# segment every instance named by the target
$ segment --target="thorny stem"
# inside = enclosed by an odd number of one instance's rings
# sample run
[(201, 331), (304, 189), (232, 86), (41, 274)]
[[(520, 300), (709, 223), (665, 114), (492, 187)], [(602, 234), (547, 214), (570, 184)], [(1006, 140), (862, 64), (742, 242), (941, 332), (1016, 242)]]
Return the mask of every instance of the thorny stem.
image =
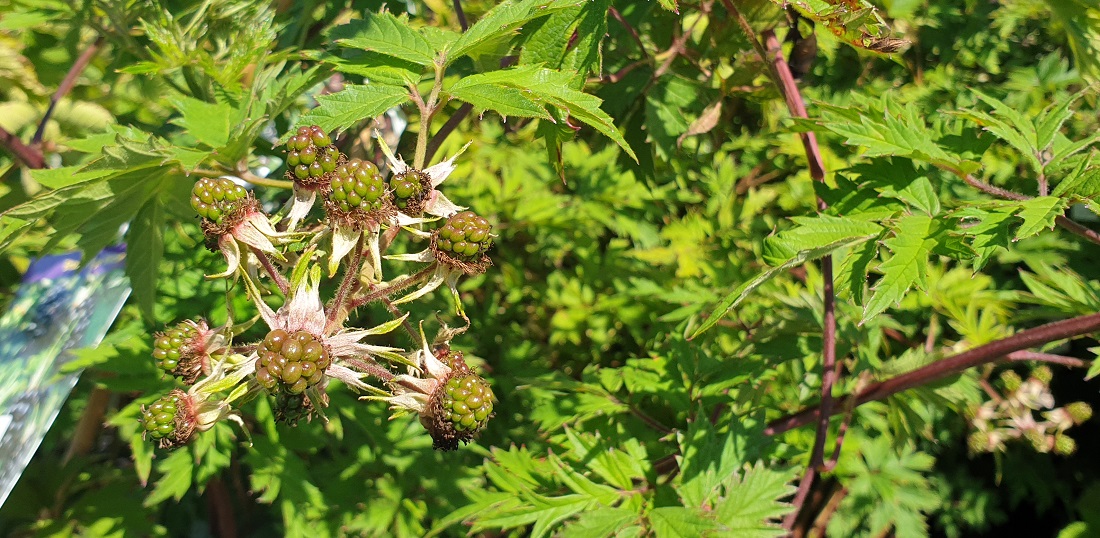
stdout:
[(46, 167), (44, 156), (41, 151), (25, 144), (15, 135), (0, 127), (0, 142), (13, 156), (24, 164), (27, 168), (34, 169), (42, 169)]
[(344, 276), (336, 294), (329, 306), (325, 331), (326, 333), (330, 330), (337, 324), (341, 314), (339, 313), (349, 311), (344, 309), (347, 296), (350, 289), (358, 280), (360, 270), (363, 258), (363, 251), (364, 247), (362, 234), (360, 234), (350, 264), (346, 267)]
[(417, 169), (422, 169), (426, 166), (427, 143), (433, 117), (438, 108), (439, 102), (439, 97), (442, 87), (444, 72), (444, 67), (439, 59), (435, 64), (435, 79), (433, 87), (426, 102), (420, 98), (414, 99), (419, 108), (421, 117), (418, 135), (413, 167)]
[(353, 368), (367, 374), (375, 377), (387, 383), (393, 380), (396, 376), (386, 369), (375, 363), (352, 358), (343, 358), (341, 360), (349, 365)]
[[(1000, 198), (1017, 201), (1024, 201), (1031, 198), (1028, 196), (1004, 189), (984, 182), (971, 175), (950, 166), (937, 165), (941, 168), (954, 174), (962, 179), (968, 184), (981, 191)], [(1093, 243), (1100, 245), (1100, 233), (1086, 227), (1062, 215), (1055, 217), (1055, 223), (1064, 229)]]
[[(819, 471), (829, 471), (832, 466), (825, 463), (825, 445), (827, 440), (831, 416), (834, 408), (833, 387), (839, 375), (839, 365), (836, 360), (836, 326), (833, 264), (831, 254), (821, 258), (823, 285), (823, 329), (821, 407), (823, 411), (819, 420), (810, 461), (801, 481), (793, 503), (795, 508), (783, 523), (785, 529), (791, 530)], [(788, 65), (782, 53), (782, 49), (774, 32), (769, 30), (763, 33), (763, 48), (767, 55), (762, 57), (782, 95), (792, 116), (800, 118), (808, 117), (803, 99)], [(810, 175), (816, 181), (824, 182), (825, 178), (825, 169), (815, 135), (809, 131), (800, 135), (809, 166)], [(732, 3), (724, 0), (726, 6), (736, 17), (749, 38), (757, 47), (757, 53), (761, 52), (760, 42), (752, 32), (752, 28)], [(836, 439), (831, 464), (839, 453), (850, 416), (848, 414)], [(818, 211), (826, 209), (825, 201), (818, 199)]]
[(454, 114), (450, 116), (443, 126), (432, 136), (431, 140), (426, 149), (425, 161), (429, 163), (447, 137), (449, 136), (473, 109), (473, 105), (465, 102)]
[[(854, 394), (856, 406), (872, 401), (880, 400), (897, 393), (962, 373), (968, 369), (1006, 358), (1012, 359), (1014, 353), (1055, 341), (1081, 336), (1100, 330), (1100, 312), (1054, 322), (1020, 332), (1014, 335), (941, 360), (921, 368), (872, 385)], [(822, 412), (819, 406), (812, 406), (792, 415), (772, 421), (765, 430), (765, 435), (775, 435), (814, 422)], [(1014, 360), (1044, 360), (1057, 363), (1066, 363), (1067, 357), (1045, 354), (1016, 356), (1029, 357)]]
[(466, 31), (469, 27), (467, 19), (461, 5), (461, 0), (453, 0), (453, 5), (461, 27), (463, 31)]
[(395, 319), (402, 319), (402, 325), (405, 330), (411, 337), (413, 342), (417, 341), (418, 337), (415, 329), (405, 316), (405, 315), (388, 297), (384, 297), (380, 300)]
[(101, 34), (88, 46), (72, 65), (57, 89), (51, 97), (49, 106), (40, 121), (32, 140), (32, 144), (37, 145), (42, 141), (46, 126), (57, 104), (74, 86), (77, 78), (98, 52), (105, 39)]
[(363, 296), (353, 299), (349, 301), (349, 311), (369, 303), (388, 297), (428, 278), (435, 269), (438, 262), (435, 262), (418, 272), (398, 282), (383, 288), (377, 288), (373, 291)]
[(268, 274), (280, 289), (284, 296), (289, 295), (289, 283), (279, 270), (275, 267), (270, 258), (266, 253), (253, 246), (249, 246), (250, 249), (260, 262)]

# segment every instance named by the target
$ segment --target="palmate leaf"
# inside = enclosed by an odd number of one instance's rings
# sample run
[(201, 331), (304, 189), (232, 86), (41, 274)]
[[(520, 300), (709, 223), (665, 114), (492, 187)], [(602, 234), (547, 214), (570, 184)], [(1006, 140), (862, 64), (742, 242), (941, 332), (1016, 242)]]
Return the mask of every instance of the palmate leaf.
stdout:
[(797, 469), (768, 468), (761, 462), (757, 462), (755, 466), (746, 466), (738, 473), (730, 477), (725, 486), (726, 494), (715, 504), (714, 517), (721, 525), (721, 530), (733, 536), (752, 538), (765, 538), (783, 536), (787, 533), (776, 523), (793, 509), (793, 505), (778, 500), (790, 496), (796, 489), (792, 483), (798, 476)]
[(1021, 209), (1018, 216), (1024, 219), (1017, 231), (1013, 241), (1033, 236), (1045, 229), (1052, 229), (1058, 216), (1063, 215), (1069, 200), (1052, 196), (1042, 196), (1023, 201), (1019, 203)]
[(355, 20), (335, 28), (329, 34), (329, 38), (342, 47), (354, 48), (386, 55), (423, 66), (429, 66), (434, 62), (437, 52), (425, 37), (409, 26), (407, 18), (399, 18), (387, 12), (377, 13), (367, 12), (362, 20)]
[[(411, 100), (407, 89), (403, 87), (377, 84), (365, 84), (363, 85), (349, 85), (339, 92), (317, 98), (320, 105), (298, 119), (298, 125), (317, 125), (327, 132), (346, 128), (368, 118), (373, 118), (396, 106)], [(292, 129), (283, 138), (287, 139), (294, 134)]]
[(519, 65), (533, 65), (568, 71), (574, 73), (575, 89), (580, 89), (584, 76), (591, 72), (600, 73), (601, 55), (600, 46), (607, 29), (607, 14), (612, 0), (594, 0), (556, 13), (545, 19), (525, 40), (521, 51)]
[(884, 241), (885, 246), (894, 254), (877, 268), (884, 274), (874, 288), (874, 292), (865, 306), (861, 324), (865, 323), (899, 301), (915, 285), (924, 287), (928, 257), (937, 243), (933, 218), (927, 215), (909, 215), (898, 220), (894, 236)]

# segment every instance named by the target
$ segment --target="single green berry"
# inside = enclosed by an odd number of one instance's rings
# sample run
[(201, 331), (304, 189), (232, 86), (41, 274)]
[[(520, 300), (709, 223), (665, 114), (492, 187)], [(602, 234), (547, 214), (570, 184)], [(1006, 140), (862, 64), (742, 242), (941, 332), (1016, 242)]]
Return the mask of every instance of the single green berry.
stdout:
[(385, 183), (379, 170), (375, 164), (357, 159), (353, 159), (344, 164), (337, 166), (335, 170), (335, 176), (330, 182), (330, 188), (329, 198), (342, 213), (349, 213), (356, 210), (368, 212), (379, 209), (384, 205)]
[(1090, 405), (1085, 402), (1075, 402), (1065, 406), (1065, 410), (1075, 424), (1081, 424), (1089, 420), (1092, 415), (1092, 410)]
[(194, 210), (202, 217), (214, 222), (219, 222), (223, 216), (232, 212), (237, 206), (239, 201), (246, 198), (248, 194), (245, 189), (227, 178), (201, 178), (192, 189), (191, 203)]
[(443, 226), (436, 231), (434, 239), (437, 252), (444, 254), (448, 258), (464, 263), (478, 263), (482, 260), (486, 252), (492, 245), (491, 226), (487, 220), (470, 211), (464, 211), (451, 216)]
[(255, 374), (257, 382), (271, 393), (301, 394), (307, 389), (323, 381), (324, 371), (330, 366), (330, 356), (318, 337), (304, 331), (289, 333), (280, 329), (276, 329), (269, 332), (258, 348), (259, 360)]
[(1022, 380), (1018, 374), (1011, 370), (1007, 370), (1001, 373), (1001, 379), (1006, 389), (1010, 392), (1015, 392), (1020, 387)]
[(1053, 375), (1051, 369), (1045, 365), (1041, 365), (1033, 369), (1031, 376), (1036, 379), (1043, 383), (1044, 385), (1048, 385), (1052, 379)]
[(1075, 440), (1064, 434), (1059, 436), (1055, 439), (1054, 446), (1054, 452), (1060, 455), (1067, 456), (1073, 454), (1075, 451), (1077, 446)]

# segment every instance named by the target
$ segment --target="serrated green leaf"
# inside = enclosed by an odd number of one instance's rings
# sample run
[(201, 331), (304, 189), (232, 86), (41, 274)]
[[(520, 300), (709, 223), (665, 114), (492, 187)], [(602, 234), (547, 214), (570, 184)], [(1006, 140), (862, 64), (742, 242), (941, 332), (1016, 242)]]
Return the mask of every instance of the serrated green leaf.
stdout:
[(563, 521), (581, 512), (592, 508), (595, 504), (590, 497), (575, 494), (556, 497), (547, 497), (539, 495), (532, 496), (524, 505), (513, 509), (494, 513), (478, 519), (471, 529), (474, 534), (490, 528), (500, 528), (507, 529), (534, 524), (530, 536), (539, 537), (545, 536), (553, 529)]
[(873, 241), (868, 241), (853, 248), (849, 255), (843, 257), (840, 266), (837, 271), (836, 280), (838, 294), (845, 291), (849, 292), (854, 303), (861, 306), (864, 304), (865, 289), (870, 265), (877, 257), (879, 245)]
[[(327, 132), (346, 128), (366, 119), (373, 118), (396, 106), (400, 105), (410, 100), (408, 89), (401, 87), (374, 84), (351, 85), (339, 92), (318, 98), (319, 106), (302, 116), (297, 125), (317, 125)], [(294, 132), (289, 131), (283, 138), (289, 138)]]
[(190, 490), (194, 466), (191, 454), (188, 449), (179, 449), (169, 454), (166, 458), (162, 459), (156, 467), (163, 476), (157, 481), (153, 489), (143, 502), (146, 507), (155, 506), (170, 498), (178, 500)]
[(927, 126), (922, 113), (913, 105), (899, 105), (884, 97), (881, 105), (870, 105), (845, 108), (821, 103), (817, 105), (823, 110), (818, 124), (835, 133), (846, 137), (846, 143), (865, 146), (867, 156), (902, 156), (941, 165), (947, 165), (967, 171), (973, 171), (977, 166), (945, 151), (935, 142), (936, 138)]
[(1021, 210), (1018, 214), (1024, 221), (1017, 230), (1014, 241), (1030, 237), (1037, 234), (1044, 229), (1053, 228), (1055, 219), (1063, 214), (1068, 201), (1054, 196), (1041, 196), (1020, 202)]
[(1037, 173), (1041, 173), (1043, 167), (1037, 156), (1036, 137), (1035, 127), (1029, 118), (1023, 116), (1004, 103), (994, 98), (973, 90), (974, 94), (981, 100), (992, 107), (997, 114), (996, 117), (987, 113), (976, 110), (968, 110), (960, 112), (960, 116), (970, 119), (999, 138), (1007, 142), (1019, 152)]
[(1089, 380), (1100, 374), (1100, 347), (1093, 347), (1087, 349), (1095, 355), (1096, 355), (1086, 374), (1085, 379)]
[(696, 538), (704, 535), (709, 531), (713, 531), (717, 526), (714, 522), (704, 517), (695, 510), (683, 507), (662, 507), (651, 510), (646, 514), (655, 538)]
[(609, 486), (595, 482), (572, 468), (551, 451), (548, 455), (549, 460), (558, 468), (555, 477), (573, 492), (590, 497), (601, 505), (611, 506), (619, 499), (620, 495), (618, 490)]
[(570, 88), (570, 78), (568, 74), (548, 69), (528, 66), (520, 66), (514, 68), (469, 76), (464, 78), (451, 87), (453, 92), (456, 87), (460, 89), (475, 85), (491, 85), (518, 88), (531, 100), (552, 105), (595, 129), (614, 141), (636, 162), (637, 158), (614, 125), (612, 119), (600, 108), (601, 100), (596, 97)]
[(42, 185), (52, 189), (57, 189), (74, 185), (105, 177), (111, 172), (103, 170), (82, 170), (82, 166), (67, 166), (58, 168), (35, 169), (30, 171), (31, 177), (36, 181)]
[[(988, 211), (974, 207), (968, 208), (955, 212), (954, 216), (963, 219), (965, 226), (961, 227), (960, 232), (972, 238), (971, 247), (976, 253), (974, 264), (975, 269), (981, 269), (988, 261), (997, 252), (1010, 246), (1013, 236), (1011, 231), (1017, 208), (1013, 206), (1006, 205), (992, 208)], [(977, 222), (970, 220), (975, 218)]]
[(513, 33), (527, 22), (583, 3), (586, 0), (506, 0), (493, 8), (474, 24), (470, 26), (464, 34), (446, 49), (446, 66), (481, 46), (491, 41), (511, 38)]
[(201, 143), (215, 149), (224, 147), (229, 141), (231, 129), (231, 120), (235, 115), (235, 108), (225, 103), (209, 103), (188, 97), (181, 97), (174, 101), (173, 105), (182, 116), (174, 119), (170, 122), (179, 126)]
[(883, 229), (881, 225), (871, 222), (827, 215), (820, 215), (813, 217), (791, 217), (796, 227), (766, 238), (762, 253), (762, 259), (770, 265), (781, 265), (796, 256), (798, 252), (815, 249), (844, 240), (859, 237), (870, 238), (878, 235)]
[(884, 275), (876, 284), (872, 295), (865, 306), (860, 324), (865, 323), (899, 301), (912, 286), (916, 285), (924, 288), (928, 256), (937, 243), (932, 237), (933, 227), (933, 219), (926, 215), (910, 215), (899, 220), (895, 228), (895, 236), (885, 240), (884, 245), (894, 254), (878, 267)]
[(768, 468), (760, 461), (753, 466), (745, 465), (739, 474), (733, 476), (726, 486), (726, 494), (715, 504), (713, 512), (716, 520), (722, 525), (722, 532), (731, 533), (731, 536), (743, 536), (747, 538), (766, 538), (782, 536), (787, 533), (777, 522), (795, 508), (790, 504), (778, 500), (792, 495), (796, 488), (791, 483), (798, 478), (798, 472), (791, 468)]
[(128, 252), (133, 254), (126, 257), (126, 273), (129, 278), (134, 299), (147, 320), (155, 320), (154, 309), (159, 268), (164, 246), (163, 230), (165, 225), (165, 217), (163, 208), (158, 200), (154, 199), (141, 208), (131, 224), (127, 241)]
[(572, 523), (560, 530), (560, 535), (564, 538), (598, 538), (615, 536), (619, 530), (637, 521), (641, 516), (636, 512), (623, 508), (614, 508), (605, 507), (583, 513)]
[(335, 28), (329, 33), (329, 37), (339, 46), (359, 49), (391, 56), (416, 64), (426, 66), (430, 65), (435, 61), (436, 51), (426, 38), (409, 26), (407, 19), (397, 17), (388, 12), (376, 13), (367, 12), (362, 20), (355, 20)]
[[(531, 118), (551, 119), (550, 114), (546, 111), (545, 107), (526, 97), (523, 91), (514, 87), (492, 84), (467, 84), (457, 87), (453, 87), (445, 91), (451, 97), (471, 104), (478, 110), (491, 110), (505, 117), (509, 116)], [(467, 77), (455, 84), (457, 86), (473, 77)]]
[(815, 260), (842, 248), (856, 245), (869, 240), (875, 236), (862, 236), (860, 237), (848, 237), (822, 247), (799, 252), (785, 263), (769, 270), (742, 284), (720, 301), (711, 315), (696, 329), (688, 337), (689, 341), (712, 327), (761, 285), (777, 275), (808, 261)]
[(659, 4), (665, 9), (674, 13), (679, 13), (678, 9), (677, 0), (658, 0)]
[(1036, 139), (1036, 147), (1044, 151), (1050, 148), (1062, 126), (1073, 114), (1072, 106), (1084, 93), (1079, 92), (1067, 98), (1062, 98), (1047, 106), (1035, 123)]

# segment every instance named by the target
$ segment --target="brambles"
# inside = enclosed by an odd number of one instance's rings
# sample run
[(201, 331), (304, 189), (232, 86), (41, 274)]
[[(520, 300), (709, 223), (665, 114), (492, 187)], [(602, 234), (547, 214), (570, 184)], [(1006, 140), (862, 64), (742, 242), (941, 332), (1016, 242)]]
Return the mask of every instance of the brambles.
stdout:
[[(198, 180), (191, 199), (202, 218), (203, 233), (225, 254), (228, 270), (212, 276), (239, 279), (269, 330), (259, 343), (230, 345), (228, 339), (244, 330), (232, 323), (214, 332), (204, 323), (185, 322), (156, 336), (153, 353), (159, 368), (193, 384), (188, 393), (177, 391), (143, 412), (144, 431), (167, 447), (178, 446), (222, 419), (235, 417), (230, 407), (264, 395), (271, 396), (276, 422), (292, 424), (321, 412), (330, 404), (326, 391), (329, 377), (372, 399), (391, 401), (411, 391), (394, 381), (399, 377), (415, 387), (409, 408), (417, 410), (439, 449), (453, 450), (482, 431), (493, 411), (492, 392), (487, 383), (467, 367), (460, 353), (450, 354), (427, 370), (428, 378), (393, 375), (391, 366), (408, 366), (426, 352), (414, 351), (363, 342), (366, 337), (391, 332), (408, 317), (394, 309), (396, 318), (369, 329), (345, 327), (347, 315), (358, 306), (387, 298), (411, 286), (421, 284), (418, 293), (391, 302), (395, 304), (421, 297), (445, 281), (454, 294), (458, 277), (485, 270), (489, 263), (485, 253), (492, 243), (489, 221), (469, 211), (460, 212), (436, 187), (454, 170), (453, 158), (422, 171), (408, 167), (382, 144), (394, 176), (388, 185), (375, 163), (341, 156), (328, 135), (315, 126), (299, 128), (287, 143), (288, 174), (294, 177), (294, 198), (282, 211), (270, 216), (263, 212), (257, 199), (228, 178)], [(383, 227), (393, 234), (403, 231), (430, 244), (410, 260), (429, 264), (415, 273), (383, 280), (379, 237)], [(321, 302), (322, 266), (327, 266), (329, 275), (343, 274), (342, 279), (331, 283), (337, 291), (326, 306)], [(410, 213), (451, 216), (435, 233), (421, 230), (433, 218), (410, 218)], [(306, 220), (318, 193), (325, 199), (325, 218), (318, 223)], [(277, 290), (283, 302), (276, 310), (268, 305), (267, 290)], [(466, 330), (445, 330), (446, 340)], [(407, 214), (401, 215), (393, 208), (396, 202)]]
[(317, 337), (304, 331), (289, 334), (279, 328), (268, 333), (259, 348), (259, 361), (256, 373), (256, 379), (264, 388), (273, 393), (277, 391), (295, 395), (303, 393), (307, 388), (317, 385), (323, 379), (324, 371), (330, 364), (329, 354)]
[(202, 178), (193, 186), (191, 201), (192, 208), (203, 218), (216, 223), (221, 223), (224, 216), (231, 214), (239, 205), (240, 201), (247, 198), (247, 191), (241, 186), (226, 178)]

